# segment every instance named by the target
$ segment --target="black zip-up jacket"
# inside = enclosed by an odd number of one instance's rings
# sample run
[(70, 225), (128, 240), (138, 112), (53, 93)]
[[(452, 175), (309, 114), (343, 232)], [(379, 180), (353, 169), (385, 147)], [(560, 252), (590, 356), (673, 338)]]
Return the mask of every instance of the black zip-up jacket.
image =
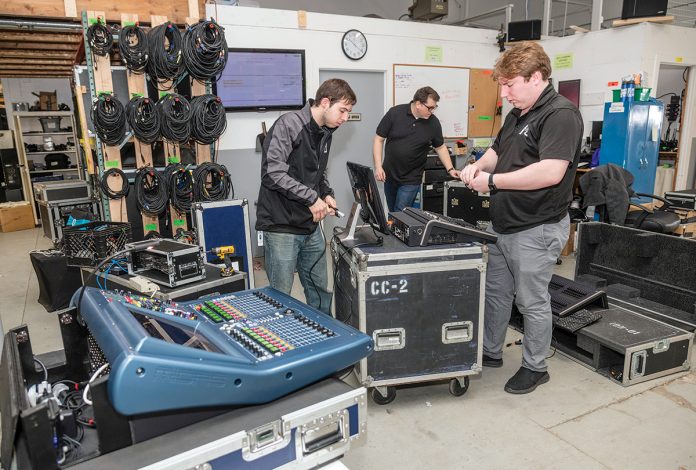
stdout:
[(302, 109), (284, 114), (275, 122), (264, 140), (261, 171), (261, 185), (258, 198), (256, 230), (280, 232), (304, 235), (313, 233), (317, 226), (308, 207), (319, 199), (334, 194), (327, 180), (326, 173), (333, 129), (319, 126), (312, 117), (310, 109), (314, 102), (311, 98)]

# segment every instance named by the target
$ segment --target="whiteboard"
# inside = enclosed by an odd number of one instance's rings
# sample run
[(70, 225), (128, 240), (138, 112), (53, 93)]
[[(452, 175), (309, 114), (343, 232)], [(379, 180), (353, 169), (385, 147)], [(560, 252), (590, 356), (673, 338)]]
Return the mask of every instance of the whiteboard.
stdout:
[(394, 105), (408, 103), (412, 100), (415, 92), (421, 87), (430, 86), (441, 96), (435, 114), (440, 120), (445, 138), (461, 138), (467, 136), (468, 118), (469, 72), (469, 68), (438, 66), (398, 64), (394, 64), (393, 71)]

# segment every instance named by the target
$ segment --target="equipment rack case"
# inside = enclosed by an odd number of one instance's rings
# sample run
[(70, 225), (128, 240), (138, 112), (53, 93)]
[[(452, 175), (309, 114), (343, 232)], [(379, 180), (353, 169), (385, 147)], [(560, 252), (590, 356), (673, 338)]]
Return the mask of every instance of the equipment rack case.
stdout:
[(490, 222), (489, 208), (490, 204), (490, 197), (488, 193), (480, 193), (468, 188), (462, 181), (445, 181), (444, 186), (443, 197), (444, 215), (455, 218), (460, 218), (473, 225), (479, 227), (486, 227)]
[[(53, 417), (47, 400), (32, 407), (27, 400), (26, 387), (43, 381), (43, 372), (35, 366), (28, 328), (23, 324), (5, 334), (0, 372), (0, 410), (2, 414), (2, 464), (4, 468), (19, 468), (28, 470), (134, 468), (159, 469), (205, 468), (210, 470), (275, 468), (310, 469), (342, 457), (351, 447), (365, 441), (367, 420), (366, 390), (362, 387), (354, 388), (334, 378), (328, 378), (269, 403), (253, 406), (184, 409), (171, 412), (129, 416), (120, 415), (110, 404), (107, 391), (109, 377), (100, 377), (90, 384), (93, 406), (85, 410), (88, 416), (93, 413), (96, 428), (85, 428), (78, 458), (59, 466), (53, 441), (61, 426)], [(57, 312), (65, 349), (36, 355), (46, 366), (49, 383), (67, 379), (79, 382), (88, 380), (85, 353), (87, 348), (84, 328), (79, 325), (75, 307)], [(137, 390), (133, 390), (133, 399), (137, 401)], [(183, 408), (187, 397), (181, 396)]]
[(470, 376), (481, 372), (485, 275), (487, 256), (481, 244), (459, 244), (409, 248), (394, 236), (384, 236), (382, 246), (365, 245), (375, 238), (367, 228), (359, 229), (354, 242), (341, 241), (336, 235), (331, 242), (335, 276), (334, 291), (336, 318), (347, 323), (372, 337), (375, 345), (373, 353), (357, 365), (358, 378), (363, 385), (374, 388), (372, 398), (379, 404), (389, 403), (395, 398), (397, 385), (450, 379), (450, 392), (456, 396), (465, 394)]
[(66, 225), (68, 217), (68, 212), (74, 209), (81, 209), (90, 212), (95, 218), (99, 218), (99, 206), (95, 201), (90, 198), (82, 198), (63, 201), (57, 201), (47, 202), (43, 200), (37, 200), (38, 207), (44, 236), (52, 240), (55, 245), (63, 240), (63, 229)]

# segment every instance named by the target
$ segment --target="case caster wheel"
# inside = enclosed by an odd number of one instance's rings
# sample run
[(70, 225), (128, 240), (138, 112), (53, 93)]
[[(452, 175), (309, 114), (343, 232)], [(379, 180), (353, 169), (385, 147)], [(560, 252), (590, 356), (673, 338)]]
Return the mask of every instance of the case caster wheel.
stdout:
[(557, 265), (561, 265), (563, 262), (564, 261), (560, 258), (557, 258), (556, 263)]
[(386, 395), (384, 395), (376, 388), (371, 389), (371, 397), (374, 402), (379, 405), (386, 405), (390, 403), (395, 399), (396, 395), (396, 391), (395, 387), (389, 386), (386, 389)]
[(465, 394), (468, 389), (469, 385), (469, 378), (470, 377), (466, 376), (461, 379), (457, 378), (451, 379), (449, 385), (449, 392), (454, 396), (461, 396)]

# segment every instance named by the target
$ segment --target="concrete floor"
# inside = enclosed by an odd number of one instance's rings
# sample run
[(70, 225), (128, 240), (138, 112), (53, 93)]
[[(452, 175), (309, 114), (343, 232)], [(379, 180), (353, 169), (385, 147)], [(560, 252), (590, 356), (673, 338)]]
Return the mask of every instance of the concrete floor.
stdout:
[[(529, 395), (510, 395), (503, 391), (504, 382), (520, 367), (521, 347), (514, 344), (505, 350), (503, 368), (485, 369), (482, 375), (472, 378), (468, 392), (462, 397), (451, 396), (445, 383), (399, 388), (395, 402), (385, 406), (368, 404), (368, 440), (349, 451), (342, 461), (350, 469), (419, 469), (427, 466), (433, 469), (485, 468), (582, 469), (606, 468), (621, 469), (696, 469), (696, 372), (675, 375), (624, 388), (558, 353), (548, 359), (551, 381)], [(32, 250), (49, 248), (50, 243), (38, 229), (0, 235), (0, 315), (5, 329), (27, 323), (36, 354), (61, 348), (56, 319), (37, 303), (38, 287), (27, 253)], [(573, 278), (574, 259), (569, 257), (557, 269), (558, 274)], [(267, 285), (265, 271), (255, 271), (257, 286)], [(302, 290), (296, 281), (293, 294), (303, 300)], [(521, 336), (510, 329), (508, 342), (512, 343)]]

